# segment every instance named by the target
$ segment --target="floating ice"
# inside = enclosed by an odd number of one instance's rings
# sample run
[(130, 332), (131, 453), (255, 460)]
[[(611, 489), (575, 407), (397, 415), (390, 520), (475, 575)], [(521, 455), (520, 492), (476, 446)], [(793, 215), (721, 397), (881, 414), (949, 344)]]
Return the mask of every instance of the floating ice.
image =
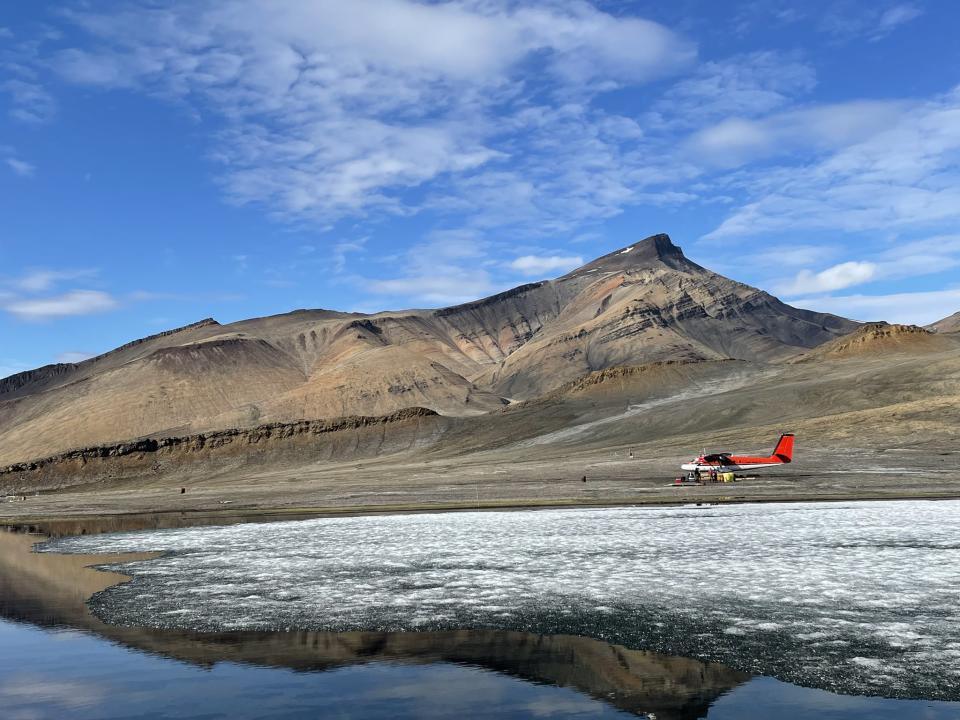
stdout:
[(677, 508), (490, 512), (345, 518), (78, 537), (52, 543), (45, 549), (66, 552), (169, 551), (164, 557), (124, 566), (136, 579), (93, 597), (95, 613), (113, 623), (199, 629), (383, 629), (498, 628), (587, 635), (636, 647), (719, 660), (739, 668), (811, 686), (851, 693), (960, 699), (960, 501), (750, 505)]

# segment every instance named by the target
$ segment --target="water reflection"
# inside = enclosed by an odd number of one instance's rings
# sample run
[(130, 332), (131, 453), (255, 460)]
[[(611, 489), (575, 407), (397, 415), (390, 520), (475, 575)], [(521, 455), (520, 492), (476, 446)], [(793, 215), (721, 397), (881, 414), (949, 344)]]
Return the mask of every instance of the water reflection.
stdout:
[(750, 678), (723, 665), (633, 650), (580, 637), (535, 635), (515, 632), (465, 631), (430, 633), (402, 633), (254, 632), (200, 633), (109, 626), (90, 614), (84, 602), (90, 595), (124, 578), (94, 570), (87, 566), (143, 556), (85, 556), (30, 553), (31, 545), (42, 540), (42, 536), (0, 532), (0, 612), (4, 617), (44, 627), (87, 630), (130, 647), (205, 667), (224, 662), (307, 671), (323, 671), (376, 662), (420, 666), (453, 665), (486, 670), (543, 685), (574, 689), (611, 706), (634, 714), (653, 713), (658, 718), (682, 720), (702, 717), (713, 700)]

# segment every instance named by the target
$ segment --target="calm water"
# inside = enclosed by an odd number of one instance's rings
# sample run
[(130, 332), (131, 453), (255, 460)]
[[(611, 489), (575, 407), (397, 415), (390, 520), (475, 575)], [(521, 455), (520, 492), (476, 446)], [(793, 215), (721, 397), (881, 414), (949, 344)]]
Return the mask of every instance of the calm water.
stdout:
[[(608, 529), (619, 527), (620, 543), (635, 544), (638, 512), (652, 534), (669, 538), (671, 525), (680, 524), (685, 538), (717, 541), (747, 522), (765, 543), (772, 528), (791, 524), (772, 507), (767, 514), (685, 515), (676, 511), (571, 511), (564, 513), (494, 513), (396, 518), (359, 518), (94, 536), (55, 543), (52, 547), (74, 554), (28, 552), (36, 538), (0, 532), (0, 706), (3, 718), (331, 717), (335, 718), (526, 717), (635, 717), (650, 713), (660, 720), (746, 718), (960, 718), (960, 703), (933, 699), (955, 688), (957, 667), (940, 660), (944, 686), (914, 700), (838, 694), (745, 672), (743, 668), (764, 660), (758, 646), (800, 627), (760, 629), (759, 600), (722, 621), (743, 631), (724, 634), (753, 656), (736, 668), (715, 662), (645, 651), (608, 634), (630, 609), (614, 596), (621, 577), (638, 568), (594, 567), (586, 549), (573, 557), (581, 577), (575, 596), (600, 605), (605, 625), (581, 609), (562, 624), (590, 637), (525, 631), (509, 618), (531, 598), (557, 598), (556, 578), (545, 575), (536, 590), (520, 583), (520, 578), (549, 570), (558, 560), (538, 539), (545, 531), (561, 549), (570, 536), (626, 563)], [(899, 614), (905, 653), (951, 654), (953, 616), (917, 616), (883, 594), (893, 581), (867, 582), (882, 635), (861, 627), (875, 658), (852, 647), (853, 658), (877, 659), (896, 642), (888, 614)], [(397, 628), (434, 602), (438, 582), (452, 600), (473, 595), (500, 623), (454, 602), (436, 616), (456, 618), (460, 611), (481, 629), (464, 630), (451, 621)], [(333, 632), (316, 619), (345, 617), (325, 610), (334, 584), (352, 582), (365, 603), (351, 628)], [(891, 503), (913, 528), (948, 524), (956, 505)], [(888, 511), (874, 503), (847, 507), (844, 514), (867, 526), (858, 537), (869, 538)], [(835, 574), (851, 564), (877, 563), (844, 527), (832, 536), (837, 553), (853, 547), (859, 561), (832, 565)], [(115, 578), (86, 567), (132, 560), (138, 576), (133, 583), (109, 589)], [(924, 598), (939, 597), (941, 582), (951, 581), (945, 565), (928, 564), (914, 547), (913, 558), (929, 576)], [(836, 515), (818, 520), (801, 507), (806, 540), (816, 557), (815, 527), (843, 524)], [(829, 630), (838, 604), (826, 602), (830, 611), (805, 609), (797, 624), (820, 623)], [(161, 558), (97, 556), (93, 552), (171, 550)], [(812, 640), (777, 648), (807, 663)], [(444, 548), (442, 558), (403, 554), (414, 539), (419, 547)], [(889, 694), (901, 694), (904, 687), (928, 687), (932, 677), (914, 685), (891, 673)], [(924, 536), (925, 553), (953, 552), (935, 537)], [(487, 566), (480, 568), (464, 553), (467, 546), (484, 550)], [(685, 566), (677, 565), (672, 598), (684, 591)], [(297, 572), (301, 580), (282, 583), (291, 593), (279, 596), (273, 582)], [(478, 541), (476, 522), (488, 528), (497, 541)], [(887, 534), (884, 555), (905, 544)], [(136, 614), (113, 616), (118, 598)], [(859, 606), (849, 599), (865, 589), (853, 587), (839, 609)], [(648, 566), (644, 588), (661, 582)], [(629, 595), (638, 602), (652, 603), (646, 590)], [(891, 656), (888, 667), (909, 667), (908, 661)], [(813, 597), (819, 575), (803, 584)], [(849, 677), (862, 682), (861, 659)], [(99, 618), (84, 603), (92, 593)], [(344, 547), (368, 548), (351, 557)], [(702, 647), (722, 647), (702, 636)], [(387, 613), (391, 591), (398, 603)], [(395, 552), (406, 557), (398, 568)]]

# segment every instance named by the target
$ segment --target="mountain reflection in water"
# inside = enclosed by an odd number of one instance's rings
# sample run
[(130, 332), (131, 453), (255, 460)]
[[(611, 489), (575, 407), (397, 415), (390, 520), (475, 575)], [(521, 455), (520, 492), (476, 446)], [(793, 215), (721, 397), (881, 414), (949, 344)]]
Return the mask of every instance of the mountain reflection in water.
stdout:
[[(699, 718), (763, 717), (783, 696), (793, 694), (793, 710), (782, 717), (911, 717), (944, 718), (959, 716), (957, 704), (846, 698), (751, 676), (719, 664), (629, 649), (584, 637), (539, 635), (501, 631), (459, 631), (420, 633), (240, 632), (204, 633), (106, 625), (86, 610), (87, 597), (125, 578), (88, 567), (144, 557), (35, 554), (30, 549), (42, 536), (0, 532), (0, 678), (0, 705), (25, 717), (318, 717), (443, 717), (455, 714), (478, 717), (612, 717), (627, 713), (662, 720), (692, 720)], [(120, 704), (110, 701), (118, 693), (126, 699)], [(814, 714), (803, 714), (804, 702)]]
[(444, 663), (480, 668), (545, 685), (569, 687), (630, 713), (653, 712), (657, 718), (682, 719), (702, 717), (712, 700), (747, 680), (749, 676), (721, 665), (627, 649), (581, 637), (532, 635), (518, 632), (466, 631), (431, 633), (398, 633), (254, 632), (198, 633), (109, 626), (91, 615), (84, 604), (88, 596), (120, 580), (120, 576), (91, 569), (87, 566), (125, 559), (117, 556), (85, 556), (30, 553), (31, 545), (42, 540), (41, 536), (0, 532), (0, 612), (4, 617), (48, 628), (85, 629), (126, 646), (202, 666), (225, 662), (308, 671), (322, 671), (353, 665), (387, 661), (414, 665)]

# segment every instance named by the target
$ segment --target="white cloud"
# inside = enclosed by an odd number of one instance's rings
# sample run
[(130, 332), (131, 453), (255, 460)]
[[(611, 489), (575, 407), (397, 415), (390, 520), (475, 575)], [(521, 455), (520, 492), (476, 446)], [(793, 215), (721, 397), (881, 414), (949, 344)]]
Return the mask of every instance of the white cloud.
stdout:
[[(622, 85), (641, 83), (685, 67), (696, 57), (694, 45), (661, 25), (624, 14), (610, 14), (579, 0), (525, 4), (504, 0), (456, 0), (439, 4), (406, 0), (321, 0), (231, 1), (142, 6), (107, 15), (73, 10), (65, 15), (99, 40), (98, 50), (65, 49), (50, 64), (68, 81), (108, 88), (126, 88), (187, 101), (226, 119), (226, 129), (218, 135), (213, 157), (221, 163), (223, 190), (234, 203), (259, 204), (286, 219), (307, 219), (326, 225), (346, 215), (368, 215), (374, 211), (407, 214), (426, 208), (477, 213), (483, 226), (523, 222), (536, 227), (553, 215), (556, 228), (613, 215), (634, 199), (630, 188), (649, 169), (641, 157), (621, 151), (620, 144), (638, 141), (644, 133), (634, 120), (597, 109), (591, 102), (595, 93)], [(534, 101), (575, 96), (588, 107), (566, 116), (538, 117)], [(503, 216), (491, 211), (496, 190), (519, 191), (513, 206)], [(547, 144), (558, 127), (565, 132), (564, 152), (579, 154), (565, 163)]]
[(403, 204), (394, 191), (417, 186), (445, 174), (471, 171), (502, 155), (462, 136), (456, 127), (400, 127), (376, 120), (351, 119), (335, 120), (322, 119), (278, 136), (264, 126), (236, 128), (231, 133), (232, 139), (219, 154), (219, 158), (229, 169), (222, 183), (229, 197), (240, 204), (264, 204), (287, 216), (312, 216), (321, 219), (333, 219), (342, 215), (377, 209), (404, 212)]
[(85, 315), (108, 311), (118, 307), (117, 301), (106, 292), (91, 290), (75, 290), (55, 297), (15, 300), (6, 304), (3, 309), (21, 319), (28, 320), (44, 320), (60, 317)]
[(409, 298), (434, 305), (451, 305), (466, 302), (494, 293), (501, 288), (493, 284), (488, 273), (481, 269), (473, 269), (451, 265), (439, 266), (430, 272), (383, 280), (371, 280), (365, 285), (368, 291), (377, 294)]
[(811, 244), (791, 244), (766, 247), (763, 251), (752, 254), (746, 258), (747, 264), (758, 266), (765, 269), (782, 268), (793, 268), (817, 263), (835, 254), (836, 250), (828, 246)]
[(781, 293), (786, 289), (792, 288), (795, 277), (784, 279), (784, 273), (795, 273), (801, 269), (808, 269), (832, 260), (838, 255), (841, 249), (830, 245), (806, 243), (763, 244), (762, 249), (755, 252), (745, 251), (734, 253), (716, 253), (716, 248), (708, 248), (712, 243), (703, 243), (705, 252), (715, 256), (708, 263), (711, 270), (727, 276), (743, 280), (749, 279), (753, 284), (770, 290), (775, 293)]
[(792, 305), (822, 312), (827, 312), (864, 321), (883, 321), (906, 324), (927, 325), (950, 315), (960, 310), (960, 289), (937, 290), (939, 291), (898, 293), (883, 295), (860, 295), (805, 297), (795, 298), (787, 301)]
[(865, 283), (877, 277), (877, 266), (872, 262), (850, 261), (835, 265), (822, 271), (815, 273), (808, 270), (800, 271), (791, 285), (782, 292), (790, 293), (817, 293), (838, 290)]
[(10, 167), (13, 172), (22, 177), (32, 177), (35, 172), (35, 166), (30, 163), (14, 157), (5, 158), (6, 164)]
[(767, 157), (787, 155), (799, 151), (823, 151), (846, 147), (889, 129), (896, 123), (901, 111), (901, 103), (887, 101), (851, 101), (851, 102), (794, 109), (759, 119), (729, 118), (699, 131), (689, 141), (689, 150), (697, 157), (722, 166), (736, 166)]
[(398, 275), (391, 278), (374, 278), (357, 277), (353, 280), (365, 290), (374, 294), (395, 297), (398, 301), (426, 303), (435, 306), (462, 303), (506, 289), (510, 284), (495, 282), (487, 268), (488, 244), (471, 230), (433, 232), (427, 242), (415, 245), (399, 257), (390, 259), (392, 266), (398, 267)]
[(38, 269), (29, 272), (14, 282), (15, 287), (28, 292), (41, 292), (49, 289), (61, 281), (78, 279), (96, 275), (97, 271), (93, 269), (59, 270)]
[(695, 197), (690, 193), (676, 192), (666, 186), (687, 177), (686, 168), (677, 166), (656, 138), (647, 138), (634, 120), (601, 112), (584, 102), (570, 102), (557, 106), (532, 105), (498, 121), (506, 139), (503, 148), (509, 155), (509, 161), (492, 163), (481, 171), (458, 179), (445, 194), (430, 195), (429, 201), (432, 207), (465, 214), (474, 227), (487, 228), (517, 225), (529, 234), (552, 237), (574, 233), (581, 225), (618, 215), (629, 205), (679, 206)]
[(892, 7), (884, 11), (880, 17), (872, 39), (877, 40), (887, 35), (899, 26), (904, 24), (922, 15), (923, 11), (914, 4), (904, 3)]
[[(776, 292), (784, 294), (806, 294), (832, 291), (881, 280), (897, 280), (947, 272), (960, 266), (960, 235), (939, 235), (920, 239), (891, 241), (874, 248), (874, 253), (868, 253), (869, 247), (865, 244), (858, 249), (863, 259), (843, 262), (817, 272), (806, 268), (800, 271), (789, 281), (772, 283)], [(839, 252), (840, 248), (825, 246), (800, 246), (794, 257), (795, 265), (810, 265)], [(788, 246), (782, 249), (774, 249), (768, 254), (769, 267), (788, 268), (792, 247)], [(760, 256), (749, 256), (748, 262), (755, 264)], [(781, 252), (785, 254), (784, 261), (777, 262)]]
[(552, 255), (546, 256), (526, 255), (517, 258), (508, 264), (510, 268), (526, 275), (539, 275), (551, 272), (566, 272), (584, 264), (583, 258), (579, 256), (564, 256)]
[[(846, 135), (849, 141), (812, 163), (748, 172), (739, 180), (752, 197), (705, 237), (714, 238), (778, 233), (789, 230), (874, 231), (898, 231), (956, 224), (960, 215), (960, 89), (930, 101), (901, 104), (887, 127), (882, 127), (888, 113), (882, 111), (876, 128), (869, 119), (863, 128), (856, 118), (834, 120), (838, 139)], [(867, 135), (858, 141), (855, 136), (862, 131)]]

